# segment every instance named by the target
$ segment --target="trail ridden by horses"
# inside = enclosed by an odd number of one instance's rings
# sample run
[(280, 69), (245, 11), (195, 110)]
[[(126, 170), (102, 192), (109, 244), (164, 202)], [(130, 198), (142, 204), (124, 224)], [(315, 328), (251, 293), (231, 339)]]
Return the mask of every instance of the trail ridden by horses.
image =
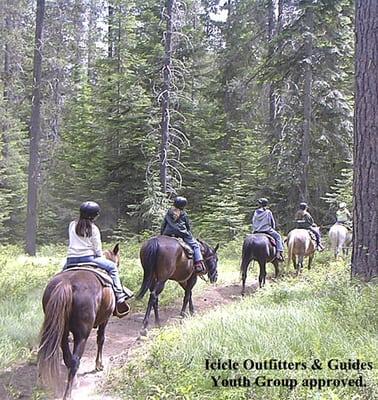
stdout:
[[(112, 317), (109, 322), (106, 333), (106, 339), (103, 351), (103, 358), (105, 371), (94, 371), (94, 361), (97, 352), (96, 337), (96, 331), (93, 329), (88, 339), (72, 391), (72, 398), (76, 400), (119, 400), (109, 395), (101, 394), (101, 382), (104, 378), (107, 370), (120, 364), (125, 364), (136, 348), (145, 342), (140, 340), (140, 332), (144, 317), (144, 312), (133, 312), (128, 316), (122, 319)], [(0, 375), (0, 400), (13, 400), (16, 392), (18, 399), (32, 399), (33, 394), (37, 389), (37, 368), (35, 360), (8, 369)], [(196, 305), (196, 311), (200, 314), (214, 308), (240, 299), (240, 282), (228, 282), (218, 286), (208, 286), (200, 293), (194, 291), (193, 300)], [(180, 323), (179, 310), (182, 300), (178, 298), (174, 304), (163, 308), (161, 316), (161, 324)], [(255, 279), (247, 288), (246, 294), (252, 294), (258, 287), (258, 283)], [(62, 370), (65, 374), (66, 369), (62, 364)]]

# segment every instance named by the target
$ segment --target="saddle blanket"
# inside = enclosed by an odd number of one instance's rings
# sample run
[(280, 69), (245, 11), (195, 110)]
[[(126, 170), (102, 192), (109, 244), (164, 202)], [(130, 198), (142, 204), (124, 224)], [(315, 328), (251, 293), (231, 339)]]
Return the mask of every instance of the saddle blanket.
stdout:
[(111, 278), (103, 269), (99, 268), (96, 264), (86, 263), (79, 263), (81, 264), (77, 264), (70, 266), (68, 266), (62, 273), (69, 271), (89, 271), (95, 274), (103, 286), (104, 287), (113, 287), (113, 283)]
[(276, 241), (269, 233), (265, 232), (253, 232), (253, 234), (259, 234), (267, 236), (267, 238), (268, 238), (270, 242), (273, 247), (276, 247)]

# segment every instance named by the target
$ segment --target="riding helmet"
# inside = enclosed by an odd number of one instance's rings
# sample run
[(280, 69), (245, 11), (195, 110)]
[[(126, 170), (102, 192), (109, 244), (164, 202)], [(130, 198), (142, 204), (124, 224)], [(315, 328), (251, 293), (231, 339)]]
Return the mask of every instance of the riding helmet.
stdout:
[(344, 209), (346, 207), (346, 203), (345, 202), (341, 202), (339, 205), (340, 210), (341, 209)]
[(187, 199), (184, 197), (179, 196), (174, 199), (174, 207), (181, 209), (185, 208), (187, 204)]
[(308, 207), (307, 203), (303, 202), (302, 201), (299, 205), (299, 208), (302, 210), (306, 210)]
[(100, 213), (100, 206), (95, 202), (91, 201), (87, 201), (83, 203), (82, 203), (80, 207), (80, 216), (83, 218), (89, 219), (93, 219), (99, 215)]
[(261, 198), (257, 200), (258, 205), (259, 205), (263, 207), (267, 206), (269, 202), (268, 199), (264, 198)]

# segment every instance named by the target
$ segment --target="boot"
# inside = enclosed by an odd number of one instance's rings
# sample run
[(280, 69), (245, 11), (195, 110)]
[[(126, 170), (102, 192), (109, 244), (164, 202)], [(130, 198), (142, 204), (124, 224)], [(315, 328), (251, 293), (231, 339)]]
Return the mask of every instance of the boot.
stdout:
[(194, 262), (194, 269), (196, 273), (201, 274), (206, 274), (207, 271), (203, 261), (201, 260)]
[(282, 251), (277, 251), (276, 257), (277, 261), (282, 262), (284, 262), (284, 258), (283, 253)]
[(125, 295), (126, 296), (124, 300), (127, 300), (133, 297), (134, 297), (134, 293), (129, 289), (127, 287), (123, 286), (123, 290)]

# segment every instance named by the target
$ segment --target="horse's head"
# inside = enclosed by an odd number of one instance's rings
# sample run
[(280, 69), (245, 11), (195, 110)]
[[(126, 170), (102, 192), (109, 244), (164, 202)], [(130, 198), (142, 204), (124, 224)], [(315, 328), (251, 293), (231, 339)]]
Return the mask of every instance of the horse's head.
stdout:
[(209, 279), (211, 283), (215, 283), (217, 281), (218, 273), (217, 269), (218, 259), (217, 253), (216, 253), (219, 247), (219, 244), (216, 245), (215, 248), (211, 248), (206, 242), (200, 240), (202, 254), (203, 254), (204, 261), (207, 271)]
[(120, 260), (119, 243), (118, 243), (114, 246), (113, 250), (105, 250), (104, 253), (104, 257), (109, 260), (114, 262), (117, 266), (118, 269), (119, 267)]

